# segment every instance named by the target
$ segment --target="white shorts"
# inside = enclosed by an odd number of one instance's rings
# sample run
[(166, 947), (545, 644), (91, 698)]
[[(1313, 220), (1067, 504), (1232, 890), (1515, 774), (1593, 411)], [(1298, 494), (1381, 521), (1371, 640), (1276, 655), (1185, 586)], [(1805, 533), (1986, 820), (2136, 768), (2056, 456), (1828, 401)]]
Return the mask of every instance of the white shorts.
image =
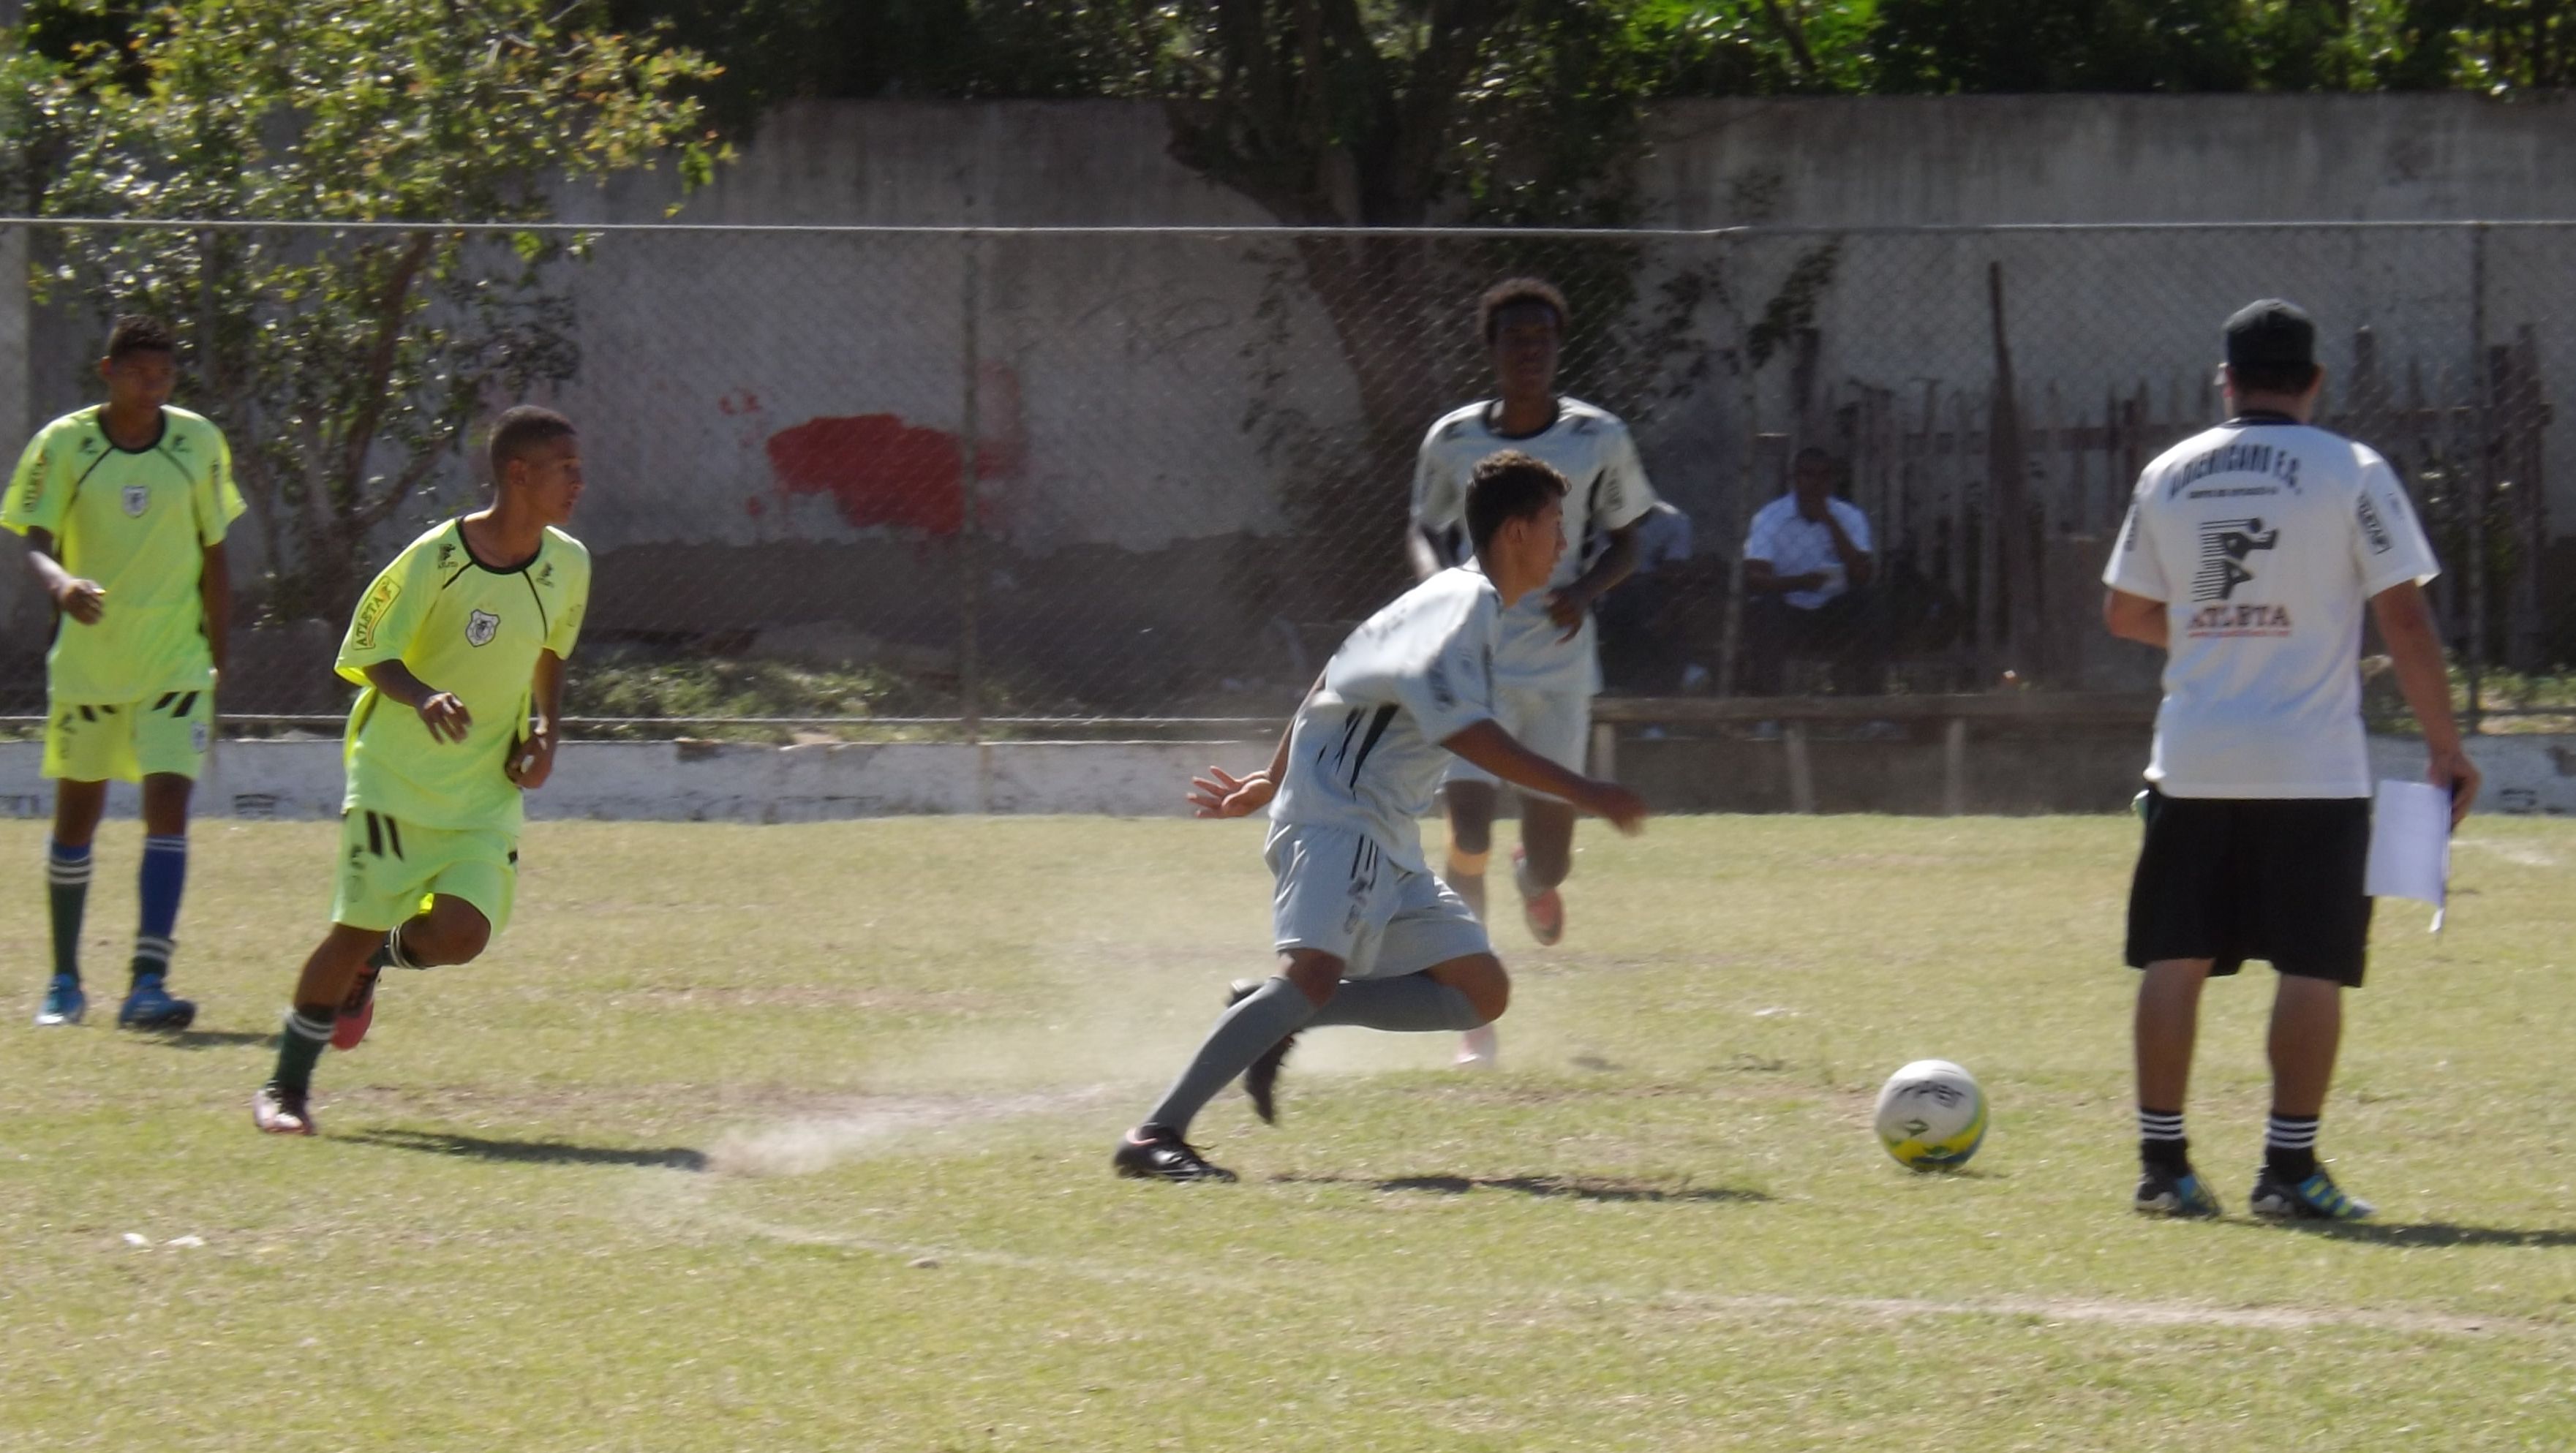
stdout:
[(1275, 874), (1274, 943), (1277, 950), (1306, 949), (1332, 954), (1344, 962), (1343, 978), (1391, 978), (1416, 973), (1452, 959), (1491, 952), (1487, 931), (1460, 897), (1431, 873), (1413, 871), (1388, 862), (1373, 839), (1351, 830), (1292, 824), (1273, 829), (1264, 856)]
[[(1587, 765), (1591, 694), (1579, 691), (1542, 691), (1500, 686), (1495, 689), (1496, 722), (1523, 746), (1572, 772), (1583, 774)], [(1461, 782), (1499, 785), (1498, 778), (1462, 758), (1453, 757), (1443, 778), (1444, 783)], [(1518, 790), (1554, 802), (1554, 796)]]

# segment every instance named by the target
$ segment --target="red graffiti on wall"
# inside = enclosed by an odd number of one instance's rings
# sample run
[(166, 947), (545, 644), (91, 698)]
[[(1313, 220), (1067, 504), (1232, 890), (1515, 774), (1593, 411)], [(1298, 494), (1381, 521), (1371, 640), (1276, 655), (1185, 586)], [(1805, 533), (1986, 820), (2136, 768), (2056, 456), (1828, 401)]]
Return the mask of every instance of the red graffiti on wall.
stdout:
[[(911, 527), (936, 535), (957, 534), (964, 519), (963, 467), (957, 434), (910, 423), (893, 413), (816, 417), (769, 435), (764, 446), (781, 494), (830, 496), (839, 515), (854, 527)], [(1005, 365), (985, 365), (980, 396), (986, 424), (975, 453), (979, 483), (1016, 478), (1025, 462), (1018, 379)], [(989, 524), (994, 513), (987, 497), (983, 514)]]

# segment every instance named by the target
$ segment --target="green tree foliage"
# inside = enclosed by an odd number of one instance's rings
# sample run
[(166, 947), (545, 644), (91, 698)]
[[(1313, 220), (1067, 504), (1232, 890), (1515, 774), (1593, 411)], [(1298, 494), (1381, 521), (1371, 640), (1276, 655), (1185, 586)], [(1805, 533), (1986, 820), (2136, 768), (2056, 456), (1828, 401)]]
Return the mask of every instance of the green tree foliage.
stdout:
[[(548, 0), (187, 0), (134, 20), (99, 7), (54, 6), (94, 22), (34, 84), (30, 102), (57, 150), (40, 201), (49, 216), (183, 222), (242, 218), (320, 224), (543, 221), (559, 185), (673, 160), (694, 181), (716, 161), (693, 101), (679, 92), (712, 73), (696, 54), (604, 29), (596, 6)], [(554, 234), (415, 228), (78, 227), (61, 230), (39, 286), (88, 299), (101, 313), (143, 309), (167, 316), (189, 340), (190, 399), (225, 425), (272, 564), (268, 603), (279, 612), (337, 614), (355, 596), (369, 532), (393, 517), (443, 461), (454, 458), (477, 411), (575, 372), (569, 305), (547, 280), (578, 249)]]

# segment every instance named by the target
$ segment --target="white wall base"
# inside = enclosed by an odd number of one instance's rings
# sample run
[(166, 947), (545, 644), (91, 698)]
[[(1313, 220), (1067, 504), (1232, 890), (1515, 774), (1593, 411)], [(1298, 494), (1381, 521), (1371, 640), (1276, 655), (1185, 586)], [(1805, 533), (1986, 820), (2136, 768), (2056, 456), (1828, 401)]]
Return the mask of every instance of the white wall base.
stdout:
[[(921, 814), (1080, 814), (1181, 817), (1189, 778), (1214, 762), (1240, 772), (1262, 765), (1265, 744), (1188, 742), (1013, 742), (976, 746), (948, 743), (772, 747), (752, 744), (576, 742), (564, 746), (552, 782), (526, 799), (531, 818), (778, 823)], [(321, 820), (339, 814), (342, 789), (340, 745), (336, 740), (224, 742), (197, 794), (198, 816)], [(2488, 778), (2480, 810), (2511, 815), (2576, 815), (2576, 736), (2491, 736), (2471, 739), (2471, 752)], [(0, 815), (28, 818), (50, 815), (51, 792), (40, 776), (40, 743), (0, 742)], [(2372, 741), (2373, 767), (2379, 776), (2412, 779), (2423, 771), (2422, 745), (2414, 740), (2383, 738)], [(136, 811), (135, 789), (119, 783), (110, 794), (110, 813), (129, 817)]]

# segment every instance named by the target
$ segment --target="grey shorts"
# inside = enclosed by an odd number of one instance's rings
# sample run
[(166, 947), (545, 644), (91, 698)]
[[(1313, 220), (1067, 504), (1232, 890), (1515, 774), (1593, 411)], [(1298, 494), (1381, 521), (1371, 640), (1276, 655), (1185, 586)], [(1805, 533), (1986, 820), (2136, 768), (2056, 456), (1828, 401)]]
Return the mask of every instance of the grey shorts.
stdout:
[[(1537, 691), (1497, 685), (1494, 700), (1497, 724), (1525, 747), (1576, 774), (1584, 773), (1588, 759), (1591, 695), (1582, 691)], [(1464, 782), (1497, 785), (1500, 779), (1464, 759), (1452, 757), (1443, 783)], [(1518, 790), (1553, 801), (1554, 797)]]
[(1279, 950), (1303, 949), (1330, 953), (1344, 962), (1343, 978), (1391, 978), (1411, 974), (1453, 959), (1491, 952), (1486, 931), (1462, 899), (1431, 873), (1407, 869), (1385, 860), (1378, 844), (1364, 833), (1309, 825), (1286, 825), (1273, 830), (1264, 855), (1275, 876), (1274, 945)]

